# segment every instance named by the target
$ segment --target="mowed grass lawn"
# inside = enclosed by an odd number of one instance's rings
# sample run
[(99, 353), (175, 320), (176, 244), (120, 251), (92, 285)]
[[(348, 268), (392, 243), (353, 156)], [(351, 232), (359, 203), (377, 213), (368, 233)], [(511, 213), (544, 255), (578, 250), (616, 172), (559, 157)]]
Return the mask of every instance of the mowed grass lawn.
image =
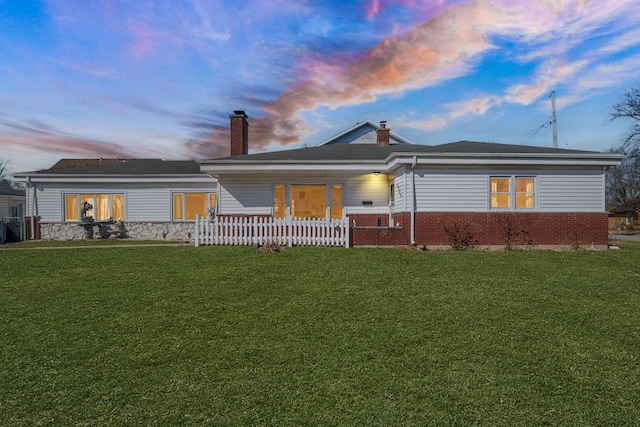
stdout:
[(338, 249), (290, 248), (280, 253), (261, 253), (252, 248), (208, 247), (128, 247), (0, 251), (0, 425), (427, 425), (640, 425), (640, 245), (629, 244), (614, 252), (414, 252), (390, 249)]

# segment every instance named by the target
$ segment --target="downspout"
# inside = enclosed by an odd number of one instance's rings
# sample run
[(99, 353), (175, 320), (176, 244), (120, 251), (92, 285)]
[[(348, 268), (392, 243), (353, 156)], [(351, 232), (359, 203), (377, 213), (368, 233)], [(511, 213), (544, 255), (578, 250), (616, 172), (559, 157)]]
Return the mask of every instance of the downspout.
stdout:
[(30, 234), (31, 240), (35, 240), (35, 218), (34, 214), (36, 205), (36, 190), (35, 186), (31, 181), (30, 176), (27, 176), (27, 188), (31, 187), (32, 195), (32, 205), (30, 211), (31, 212), (30, 219)]
[(416, 207), (415, 184), (414, 169), (417, 164), (417, 156), (413, 156), (413, 160), (410, 168), (410, 172), (411, 198), (410, 223), (411, 221), (410, 230), (410, 237), (411, 245), (415, 245), (415, 219)]

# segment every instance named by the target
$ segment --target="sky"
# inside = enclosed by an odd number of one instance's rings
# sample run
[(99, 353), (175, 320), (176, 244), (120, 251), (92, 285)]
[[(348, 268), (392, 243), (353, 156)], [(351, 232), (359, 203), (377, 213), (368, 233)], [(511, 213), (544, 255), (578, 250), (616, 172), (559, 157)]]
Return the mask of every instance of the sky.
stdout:
[(5, 160), (9, 173), (46, 169), (62, 158), (160, 158), (168, 160), (207, 159), (229, 155), (229, 114), (242, 109), (249, 115), (249, 153), (314, 146), (362, 121), (386, 121), (391, 131), (415, 143), (433, 145), (464, 140), (552, 147), (551, 92), (556, 94), (558, 148), (604, 151), (621, 143), (631, 123), (611, 120), (612, 105), (622, 100), (625, 90), (640, 86), (640, 2), (636, 0), (371, 0), (356, 1), (234, 0), (0, 0), (0, 160)]

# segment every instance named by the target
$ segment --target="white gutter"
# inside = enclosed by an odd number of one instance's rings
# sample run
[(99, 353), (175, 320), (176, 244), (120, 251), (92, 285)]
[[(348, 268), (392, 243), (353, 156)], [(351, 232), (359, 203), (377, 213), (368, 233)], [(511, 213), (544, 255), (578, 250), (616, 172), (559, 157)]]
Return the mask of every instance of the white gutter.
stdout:
[(455, 165), (466, 166), (506, 165), (555, 166), (617, 166), (624, 157), (616, 154), (596, 153), (576, 154), (506, 153), (444, 153), (396, 152), (383, 159), (355, 160), (239, 160), (201, 162), (201, 170), (206, 173), (219, 174), (245, 174), (249, 171), (256, 172), (362, 172), (380, 171), (382, 173), (388, 173), (403, 165), (410, 165), (413, 169), (416, 165), (443, 166)]
[(59, 174), (38, 174), (37, 176), (31, 175), (26, 175), (28, 182), (35, 183), (39, 182), (50, 183), (62, 183), (69, 182), (76, 183), (80, 180), (85, 183), (133, 183), (131, 182), (140, 183), (210, 183), (211, 179), (210, 175), (182, 175), (170, 176), (136, 175), (117, 176), (97, 175)]

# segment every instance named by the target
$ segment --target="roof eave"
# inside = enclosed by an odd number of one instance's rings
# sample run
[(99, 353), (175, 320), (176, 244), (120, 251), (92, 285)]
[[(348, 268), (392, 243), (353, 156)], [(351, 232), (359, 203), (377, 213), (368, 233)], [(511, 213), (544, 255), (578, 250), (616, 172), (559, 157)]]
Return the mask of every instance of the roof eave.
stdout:
[(540, 166), (551, 165), (574, 166), (617, 166), (625, 156), (596, 153), (583, 153), (579, 154), (559, 153), (544, 154), (538, 153), (446, 153), (394, 152), (384, 159), (378, 160), (269, 160), (235, 160), (201, 162), (201, 171), (215, 174), (222, 173), (245, 173), (249, 170), (259, 172), (265, 171), (322, 170), (336, 170), (369, 171), (373, 169), (383, 172), (388, 172), (402, 165), (484, 165), (535, 165)]
[(205, 173), (193, 174), (167, 174), (163, 175), (155, 174), (124, 174), (120, 175), (90, 174), (51, 174), (36, 173), (32, 174), (17, 174), (13, 176), (19, 181), (24, 182), (28, 181), (34, 183), (50, 182), (99, 183), (111, 182), (112, 183), (135, 182), (211, 182), (213, 178), (209, 175)]

